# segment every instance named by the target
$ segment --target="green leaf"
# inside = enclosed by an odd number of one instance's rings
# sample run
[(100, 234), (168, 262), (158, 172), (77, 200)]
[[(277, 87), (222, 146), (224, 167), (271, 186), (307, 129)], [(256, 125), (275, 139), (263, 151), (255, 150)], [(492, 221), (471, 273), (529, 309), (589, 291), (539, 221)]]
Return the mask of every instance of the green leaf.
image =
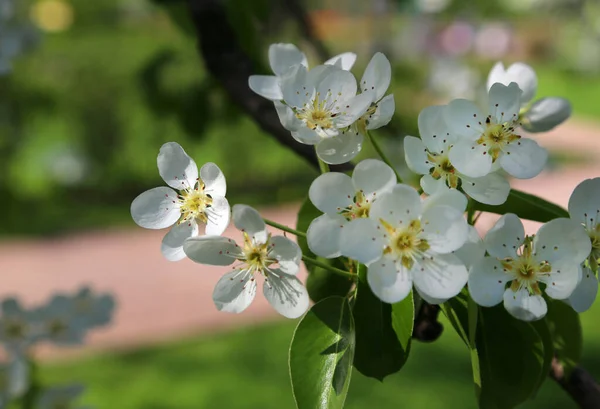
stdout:
[[(356, 299), (353, 306), (353, 315), (356, 327), (356, 348), (354, 358), (354, 367), (364, 375), (382, 381), (387, 376), (399, 371), (405, 363), (408, 356), (410, 343), (406, 341), (407, 324), (403, 320), (412, 320), (414, 314), (412, 307), (412, 296), (408, 302), (397, 308), (397, 317), (401, 338), (406, 343), (404, 347), (400, 341), (393, 327), (392, 314), (392, 305), (383, 302), (373, 294), (368, 284), (361, 280), (358, 284)], [(408, 330), (409, 340), (412, 333), (412, 324)]]
[(468, 295), (465, 289), (455, 297), (452, 298), (440, 305), (442, 311), (448, 319), (455, 330), (468, 348), (470, 346), (468, 334), (469, 323), (468, 316)]
[(554, 300), (548, 303), (548, 312), (546, 318), (547, 323), (553, 339), (556, 357), (562, 365), (568, 377), (574, 367), (580, 362), (582, 354), (582, 329), (579, 314), (573, 310), (570, 306), (563, 302)]
[(294, 333), (289, 353), (290, 374), (294, 396), (298, 409), (342, 409), (350, 383), (352, 364), (355, 348), (355, 327), (350, 307), (346, 299), (341, 297), (329, 297), (315, 304), (300, 321)]
[[(336, 295), (341, 296), (347, 295), (352, 285), (352, 281), (344, 277), (332, 273), (320, 267), (305, 263), (305, 265), (309, 273), (306, 283), (307, 290), (311, 299), (316, 302), (328, 297)], [(307, 197), (303, 203), (299, 211), (296, 225), (296, 229), (303, 232), (307, 231), (310, 224), (314, 219), (322, 215), (322, 212), (317, 209)], [(306, 239), (298, 236), (298, 243), (304, 255), (314, 258), (324, 263), (347, 271), (347, 267), (338, 259), (326, 259), (315, 255), (310, 251)]]
[(544, 364), (545, 360), (544, 344), (539, 334), (531, 324), (516, 319), (508, 314), (502, 304), (492, 308), (480, 308), (479, 314), (480, 318), (478, 327), (477, 348), (481, 373), (481, 392), (479, 398), (479, 407), (483, 409), (510, 409), (530, 398), (537, 390), (541, 376), (547, 375)]
[(400, 344), (405, 354), (405, 360), (407, 359), (411, 344), (413, 331), (414, 327), (415, 311), (413, 292), (411, 291), (405, 299), (392, 305), (392, 326)]
[(513, 213), (521, 218), (540, 222), (544, 223), (556, 218), (565, 217), (569, 217), (568, 212), (563, 208), (536, 196), (513, 189), (512, 188), (506, 202), (499, 206), (486, 205), (474, 201), (474, 206), (475, 210), (496, 213), (502, 215), (508, 213)]
[(547, 319), (545, 318), (541, 320), (532, 322), (531, 324), (538, 334), (543, 343), (544, 351), (543, 365), (537, 387), (534, 391), (534, 396), (548, 377), (551, 367), (555, 352), (553, 343), (554, 343)]
[(174, 2), (170, 0), (150, 0), (155, 4), (163, 8), (169, 16), (174, 23), (186, 34), (191, 36), (195, 35), (195, 30), (192, 21), (190, 20), (190, 16), (188, 8), (186, 4), (182, 2)]

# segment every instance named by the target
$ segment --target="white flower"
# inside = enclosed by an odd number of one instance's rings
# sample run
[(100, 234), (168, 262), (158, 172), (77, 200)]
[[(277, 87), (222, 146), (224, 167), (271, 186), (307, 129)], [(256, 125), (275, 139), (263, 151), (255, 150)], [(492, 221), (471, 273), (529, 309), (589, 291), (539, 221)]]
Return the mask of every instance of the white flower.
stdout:
[(304, 286), (296, 276), (302, 256), (301, 251), (297, 244), (282, 236), (271, 237), (264, 222), (256, 210), (246, 205), (234, 205), (233, 210), (233, 218), (235, 226), (244, 233), (244, 243), (240, 248), (234, 240), (223, 237), (213, 236), (196, 237), (186, 240), (184, 247), (185, 254), (192, 260), (202, 264), (226, 266), (238, 262), (232, 271), (224, 275), (217, 284), (213, 293), (213, 300), (218, 309), (225, 312), (240, 313), (250, 305), (256, 294), (256, 275), (264, 277), (263, 294), (277, 312), (288, 318), (298, 318), (308, 309), (308, 294)]
[(355, 132), (359, 132), (364, 135), (367, 130), (373, 130), (387, 125), (391, 120), (395, 110), (395, 103), (393, 93), (383, 97), (388, 90), (391, 80), (391, 64), (384, 54), (378, 52), (373, 56), (368, 65), (359, 84), (359, 88), (363, 93), (370, 92), (373, 97), (371, 105), (365, 113), (354, 123)]
[(524, 179), (532, 178), (539, 174), (545, 166), (548, 155), (547, 151), (531, 139), (523, 138), (515, 133), (516, 128), (520, 126), (519, 120), (520, 100), (521, 91), (514, 81), (507, 86), (497, 83), (492, 86), (489, 92), (488, 111), (484, 113), (470, 101), (461, 99), (454, 100), (448, 104), (444, 111), (444, 118), (449, 128), (450, 132), (456, 135), (457, 140), (449, 153), (450, 162), (459, 172), (470, 177), (484, 177), (496, 169), (498, 165), (513, 177)]
[(357, 96), (357, 85), (355, 77), (349, 72), (330, 66), (319, 66), (309, 71), (302, 65), (298, 65), (291, 68), (282, 79), (282, 90), (286, 106), (276, 103), (276, 107), (283, 126), (290, 131), (292, 135), (298, 142), (310, 145), (316, 145), (317, 155), (325, 162), (331, 164), (339, 164), (347, 162), (354, 158), (360, 151), (362, 147), (363, 136), (357, 132), (344, 132), (365, 113), (373, 100), (373, 95), (372, 91), (362, 93)]
[[(270, 45), (268, 55), (271, 68), (276, 75), (253, 75), (249, 77), (249, 85), (250, 89), (259, 95), (271, 100), (276, 101), (283, 99), (280, 83), (280, 79), (290, 67), (300, 64), (308, 68), (308, 63), (305, 54), (292, 44), (277, 43)], [(356, 58), (356, 54), (348, 52), (336, 56), (326, 61), (324, 65), (332, 65), (344, 70), (350, 70), (354, 64)]]
[(523, 128), (529, 132), (544, 132), (549, 131), (569, 118), (571, 113), (571, 105), (566, 99), (558, 97), (551, 97), (539, 99), (529, 106), (535, 95), (537, 90), (538, 81), (535, 72), (529, 65), (518, 62), (511, 65), (506, 70), (501, 62), (498, 62), (492, 69), (489, 74), (487, 82), (487, 87), (489, 91), (495, 83), (500, 83), (508, 86), (511, 82), (515, 82), (523, 92), (521, 99), (521, 123)]
[(72, 298), (59, 294), (52, 297), (49, 303), (33, 312), (38, 334), (40, 340), (46, 340), (61, 346), (70, 346), (83, 344), (84, 339), (87, 329), (83, 322), (76, 320), (74, 315)]
[(115, 305), (115, 298), (109, 294), (96, 294), (88, 287), (84, 287), (70, 299), (70, 307), (74, 320), (78, 322), (83, 327), (88, 329), (106, 325), (111, 321)]
[(485, 245), (478, 232), (474, 226), (469, 226), (468, 236), (463, 246), (453, 252), (465, 265), (469, 269), (475, 264), (484, 258), (486, 252)]
[(467, 201), (464, 196), (455, 190), (444, 191), (423, 201), (416, 190), (409, 186), (398, 184), (389, 191), (381, 194), (371, 206), (369, 218), (359, 219), (347, 225), (341, 240), (342, 254), (368, 265), (367, 279), (374, 294), (384, 302), (395, 303), (405, 298), (414, 286), (423, 299), (430, 303), (437, 304), (443, 302), (459, 293), (467, 281), (467, 269), (461, 260), (452, 252), (463, 246), (468, 236), (468, 226), (463, 216)]
[(598, 279), (592, 270), (588, 267), (582, 266), (579, 270), (579, 281), (576, 288), (567, 300), (565, 300), (575, 311), (579, 313), (587, 311), (593, 304), (597, 295), (599, 286)]
[(0, 408), (8, 407), (8, 403), (14, 399), (21, 397), (27, 390), (29, 383), (29, 370), (27, 362), (21, 356), (16, 356), (7, 364), (0, 364)]
[(368, 217), (370, 208), (376, 197), (396, 184), (397, 180), (393, 170), (383, 162), (375, 159), (366, 159), (357, 164), (351, 177), (343, 173), (329, 172), (317, 177), (310, 186), (309, 197), (314, 206), (325, 214), (312, 221), (307, 231), (307, 240), (310, 250), (316, 255), (327, 258), (340, 257), (340, 238), (344, 231), (344, 226), (353, 220)]
[(82, 394), (85, 389), (83, 385), (73, 384), (73, 385), (54, 387), (44, 390), (39, 399), (37, 405), (37, 409), (54, 409), (75, 408), (74, 401)]
[(9, 298), (2, 301), (1, 307), (0, 324), (0, 342), (10, 351), (16, 354), (20, 354), (36, 340), (35, 327), (33, 321), (32, 313), (23, 309), (18, 301), (12, 298)]
[(600, 177), (597, 178), (584, 180), (574, 190), (569, 200), (568, 208), (571, 219), (583, 225), (590, 239), (591, 245), (591, 250), (588, 258), (588, 262), (593, 271), (597, 273), (600, 256)]
[(543, 291), (550, 297), (556, 299), (567, 299), (573, 292), (579, 280), (579, 265), (588, 255), (591, 247), (589, 239), (580, 225), (572, 220), (564, 218), (555, 219), (543, 225), (534, 237), (525, 236), (523, 225), (517, 216), (513, 214), (503, 215), (485, 237), (484, 242), (490, 257), (486, 257), (471, 268), (468, 284), (471, 295), (474, 301), (481, 306), (488, 307), (496, 305), (503, 301), (505, 307), (510, 314), (521, 320), (530, 321), (541, 319), (547, 313), (547, 305), (542, 295)]
[(421, 185), (428, 194), (426, 187), (436, 186), (433, 180), (439, 180), (449, 187), (456, 189), (460, 187), (470, 196), (478, 202), (494, 205), (499, 205), (505, 202), (510, 191), (510, 186), (507, 180), (501, 175), (495, 172), (490, 173), (481, 177), (469, 177), (459, 172), (450, 160), (450, 152), (457, 140), (454, 132), (450, 132), (445, 122), (443, 113), (445, 108), (441, 106), (431, 106), (422, 110), (418, 118), (418, 122), (421, 139), (410, 136), (405, 137), (404, 142), (406, 163), (412, 171), (418, 174), (425, 175), (421, 180)]
[(196, 163), (190, 158), (179, 144), (170, 141), (161, 147), (157, 160), (160, 175), (170, 187), (159, 187), (148, 190), (135, 198), (131, 206), (131, 212), (133, 219), (139, 226), (150, 229), (160, 229), (173, 226), (163, 239), (161, 247), (162, 254), (170, 261), (176, 261), (184, 259), (183, 244), (186, 239), (199, 234), (199, 224), (206, 224), (205, 235), (221, 235), (228, 225), (230, 218), (230, 206), (225, 198), (226, 190), (225, 178), (218, 166), (213, 163), (207, 163), (198, 171)]

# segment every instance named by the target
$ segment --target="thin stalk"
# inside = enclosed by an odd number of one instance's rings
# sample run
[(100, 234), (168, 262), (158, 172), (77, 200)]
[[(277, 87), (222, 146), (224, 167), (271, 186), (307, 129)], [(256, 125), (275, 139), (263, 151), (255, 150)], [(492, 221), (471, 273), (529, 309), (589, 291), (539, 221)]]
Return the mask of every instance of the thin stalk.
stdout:
[(323, 161), (319, 158), (318, 159), (320, 170), (322, 174), (330, 172), (330, 169), (328, 164)]
[(385, 162), (393, 170), (397, 178), (399, 184), (403, 182), (402, 178), (397, 171), (385, 154), (381, 148), (376, 140), (372, 136), (368, 130), (366, 132), (367, 137), (374, 148), (384, 163)]
[(304, 255), (303, 254), (302, 258), (305, 263), (314, 265), (315, 266), (320, 267), (326, 270), (339, 275), (349, 278), (355, 278), (355, 275), (350, 272), (342, 270)]
[(265, 218), (263, 218), (264, 222), (268, 225), (274, 227), (278, 229), (295, 235), (301, 237), (306, 238), (306, 233), (291, 228)]

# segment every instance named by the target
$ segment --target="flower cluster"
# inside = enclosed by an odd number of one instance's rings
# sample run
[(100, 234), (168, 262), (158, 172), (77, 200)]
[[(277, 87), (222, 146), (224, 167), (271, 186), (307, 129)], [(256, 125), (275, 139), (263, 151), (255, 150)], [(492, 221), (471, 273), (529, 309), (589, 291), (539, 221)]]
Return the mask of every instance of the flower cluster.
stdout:
[[(366, 279), (374, 295), (388, 304), (400, 302), (414, 290), (426, 302), (438, 305), (459, 294), (466, 285), (474, 302), (486, 308), (503, 302), (507, 311), (518, 319), (529, 321), (542, 318), (547, 312), (545, 296), (569, 303), (577, 311), (584, 311), (592, 305), (598, 289), (597, 273), (600, 254), (600, 178), (585, 181), (576, 188), (569, 204), (570, 218), (559, 218), (546, 222), (535, 235), (527, 236), (517, 214), (505, 213), (482, 240), (475, 226), (477, 202), (490, 206), (504, 205), (511, 191), (509, 178), (531, 179), (543, 171), (549, 154), (524, 132), (544, 132), (563, 122), (570, 114), (570, 105), (562, 98), (545, 98), (532, 103), (538, 81), (531, 67), (518, 62), (505, 69), (499, 62), (489, 74), (487, 99), (482, 106), (463, 98), (423, 109), (418, 118), (419, 137), (407, 136), (404, 140), (406, 165), (421, 177), (419, 190), (404, 183), (369, 131), (387, 125), (395, 111), (393, 95), (386, 95), (391, 79), (391, 64), (382, 53), (374, 54), (359, 82), (350, 71), (357, 56), (347, 52), (309, 70), (306, 56), (292, 44), (273, 44), (269, 50), (269, 60), (274, 76), (250, 76), (250, 89), (273, 102), (282, 124), (299, 143), (314, 145), (319, 160), (328, 164), (341, 164), (356, 158), (366, 135), (382, 159), (367, 159), (355, 164), (352, 174), (329, 172), (326, 165), (308, 189), (308, 199), (322, 214), (307, 223), (306, 233), (263, 219), (256, 210), (243, 204), (232, 207), (233, 224), (242, 234), (242, 243), (222, 236), (231, 220), (224, 176), (216, 165), (208, 162), (198, 171), (194, 161), (174, 142), (163, 145), (158, 156), (159, 173), (170, 187), (158, 187), (141, 194), (132, 202), (131, 215), (139, 226), (155, 229), (173, 226), (163, 241), (162, 252), (169, 261), (187, 257), (196, 263), (232, 267), (217, 283), (212, 297), (218, 310), (236, 313), (244, 311), (256, 296), (257, 278), (263, 277), (263, 294), (276, 311), (288, 318), (300, 317), (309, 307), (308, 292), (297, 277), (301, 260), (359, 282), (359, 264), (367, 267)], [(301, 237), (312, 254), (303, 255), (299, 245), (283, 236), (271, 236), (267, 224)], [(339, 259), (348, 272), (311, 258), (313, 254), (326, 259)]]

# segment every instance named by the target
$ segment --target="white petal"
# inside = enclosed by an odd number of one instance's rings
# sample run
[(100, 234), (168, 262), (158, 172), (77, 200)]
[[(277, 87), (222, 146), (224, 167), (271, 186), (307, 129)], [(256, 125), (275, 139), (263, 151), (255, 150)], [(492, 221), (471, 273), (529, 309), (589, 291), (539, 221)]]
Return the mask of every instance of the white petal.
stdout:
[(455, 209), (461, 214), (465, 212), (468, 201), (464, 194), (455, 189), (451, 189), (438, 189), (438, 191), (425, 199), (423, 203), (423, 212), (424, 212), (433, 207), (442, 205), (449, 206)]
[(548, 97), (537, 100), (527, 111), (521, 119), (523, 129), (529, 132), (547, 132), (564, 122), (570, 117), (572, 109), (570, 102), (567, 99), (558, 97)]
[(309, 304), (309, 300), (308, 293), (305, 287), (298, 278), (281, 273), (276, 270), (276, 274), (279, 273), (279, 278), (271, 275), (263, 284), (263, 293), (266, 299), (277, 312), (287, 318), (293, 319), (301, 316), (307, 311)]
[(367, 110), (371, 105), (373, 96), (371, 92), (365, 92), (356, 96), (341, 102), (337, 110), (338, 106), (335, 107), (334, 112), (338, 112), (338, 115), (333, 119), (334, 125), (338, 128), (344, 128), (350, 126), (360, 118)]
[(503, 123), (517, 121), (519, 116), (520, 106), (521, 102), (520, 99), (521, 91), (515, 82), (511, 82), (508, 86), (500, 83), (493, 84), (489, 91), (489, 112), (496, 119), (496, 123)]
[(208, 221), (206, 225), (205, 234), (208, 235), (221, 235), (229, 225), (231, 213), (228, 201), (224, 197), (218, 196), (213, 196), (212, 206), (206, 210)]
[(235, 270), (224, 275), (217, 283), (213, 292), (213, 300), (216, 307), (219, 311), (234, 313), (240, 313), (246, 309), (252, 302), (256, 294), (256, 280), (251, 279), (251, 275), (242, 273), (241, 275), (239, 270)]
[(385, 243), (382, 232), (378, 228), (378, 223), (374, 220), (364, 218), (352, 220), (344, 226), (340, 241), (340, 246), (341, 254), (345, 256), (365, 264), (368, 264), (378, 259), (382, 256), (383, 250)]
[(444, 110), (447, 109), (443, 106), (428, 106), (419, 113), (418, 122), (419, 132), (423, 142), (430, 152), (439, 153), (447, 149), (447, 146), (455, 142), (455, 138), (453, 134), (450, 133), (450, 129), (446, 123), (444, 116)]
[(420, 185), (424, 192), (428, 195), (432, 195), (443, 192), (449, 189), (444, 179), (434, 179), (431, 175), (427, 174), (422, 177), (420, 181)]
[(150, 229), (160, 229), (168, 227), (174, 224), (181, 217), (177, 193), (170, 188), (166, 187), (157, 187), (144, 192), (135, 198), (131, 205), (131, 215), (136, 224), (142, 227)]
[(491, 307), (497, 305), (503, 300), (506, 284), (512, 277), (505, 273), (501, 264), (498, 260), (492, 257), (483, 257), (473, 265), (469, 272), (468, 285), (470, 294), (476, 304), (486, 307)]
[(282, 75), (292, 66), (300, 64), (306, 67), (308, 66), (306, 57), (294, 44), (287, 44), (280, 43), (271, 45), (268, 52), (270, 65), (274, 73), (278, 76)]
[(499, 259), (503, 259), (508, 257), (512, 258), (516, 258), (516, 251), (522, 243), (525, 235), (523, 224), (515, 214), (509, 213), (502, 216), (488, 232), (484, 239), (486, 249), (490, 255)]
[[(494, 83), (505, 83), (506, 71), (502, 62), (497, 62), (491, 69), (487, 79), (487, 90), (489, 90)], [(507, 85), (509, 84), (504, 84)]]
[(164, 144), (160, 149), (157, 159), (157, 165), (161, 176), (168, 185), (176, 189), (180, 190), (194, 187), (198, 177), (198, 169), (196, 164), (192, 158), (187, 155), (187, 154), (179, 144), (174, 142), (170, 142)]
[(574, 291), (568, 299), (569, 303), (575, 311), (579, 313), (587, 311), (593, 304), (598, 292), (598, 279), (589, 268), (584, 268), (581, 270), (582, 274), (581, 279)]
[(407, 223), (419, 217), (421, 213), (422, 205), (421, 199), (417, 191), (413, 188), (404, 184), (398, 184), (388, 191), (382, 194), (373, 204), (370, 211), (370, 218), (378, 221), (382, 219), (394, 226), (396, 226), (403, 222)]
[(415, 173), (423, 175), (428, 175), (433, 165), (429, 162), (425, 145), (421, 139), (411, 136), (405, 136), (404, 143), (405, 159), (408, 167)]
[(333, 215), (337, 214), (340, 210), (353, 204), (353, 197), (357, 193), (351, 177), (345, 174), (336, 172), (328, 172), (317, 177), (312, 183), (309, 189), (308, 196), (311, 201), (321, 212)]
[(336, 70), (327, 75), (317, 86), (317, 97), (321, 101), (327, 99), (332, 100), (345, 101), (355, 96), (357, 91), (357, 86), (355, 77), (348, 71), (340, 70)]
[(462, 182), (462, 187), (466, 194), (478, 202), (491, 205), (500, 205), (506, 202), (508, 196), (510, 191), (510, 185), (504, 176), (498, 173), (492, 173), (480, 178), (470, 178), (465, 176), (461, 176)]
[(412, 279), (410, 274), (403, 266), (399, 265), (399, 272), (397, 266), (393, 260), (387, 257), (383, 257), (368, 266), (367, 280), (372, 291), (380, 300), (390, 304), (398, 302), (406, 298), (412, 288)]
[(547, 150), (539, 146), (536, 141), (528, 138), (521, 138), (521, 139), (506, 146), (502, 154), (499, 159), (500, 164), (503, 169), (512, 176), (521, 179), (528, 179), (537, 176), (543, 169), (547, 161), (548, 155)]
[(234, 223), (236, 228), (246, 233), (258, 243), (266, 243), (268, 234), (265, 223), (259, 213), (253, 208), (247, 205), (239, 204), (234, 205), (232, 210)]
[(453, 166), (461, 173), (469, 177), (476, 178), (485, 176), (492, 171), (492, 159), (487, 152), (487, 147), (473, 142), (462, 140), (464, 141), (458, 141), (450, 150), (448, 156)]
[(350, 132), (345, 132), (337, 136), (323, 139), (316, 145), (316, 152), (319, 158), (326, 163), (335, 165), (349, 162), (362, 150), (363, 137), (361, 134)]
[(589, 255), (591, 251), (591, 243), (589, 237), (581, 224), (573, 220), (565, 218), (558, 218), (548, 222), (541, 226), (536, 235), (533, 242), (535, 253), (538, 255), (538, 259), (547, 261), (551, 263), (560, 262), (568, 262), (577, 265), (584, 261)]
[(541, 295), (530, 295), (525, 288), (515, 292), (509, 288), (504, 292), (504, 305), (507, 311), (516, 318), (525, 321), (532, 321), (541, 319), (547, 314), (547, 304)]
[(566, 299), (571, 295), (577, 286), (580, 277), (581, 271), (579, 264), (565, 263), (556, 263), (552, 266), (552, 270), (549, 275), (540, 277), (540, 281), (546, 284), (545, 294), (555, 299)]
[(176, 224), (171, 228), (169, 232), (165, 235), (161, 244), (161, 252), (166, 259), (170, 261), (178, 261), (184, 259), (186, 256), (183, 250), (183, 245), (186, 239), (193, 237), (198, 235), (198, 225), (194, 222), (185, 222), (187, 223)]
[(291, 108), (284, 104), (278, 101), (274, 101), (274, 105), (279, 118), (282, 125), (286, 130), (293, 131), (297, 131), (301, 129), (304, 125), (301, 120), (298, 119)]
[(600, 222), (600, 178), (595, 178), (593, 179), (587, 179), (581, 182), (574, 190), (569, 200), (568, 207), (571, 218), (587, 226), (593, 228)]
[(308, 71), (307, 78), (308, 83), (307, 84), (307, 89), (309, 86), (316, 88), (328, 75), (332, 73), (341, 71), (340, 67), (329, 65), (318, 65)]
[(374, 55), (367, 66), (360, 82), (360, 88), (362, 92), (373, 91), (375, 95), (374, 97), (374, 101), (379, 101), (385, 94), (390, 84), (391, 78), (391, 64), (385, 55), (377, 51)]
[(471, 141), (475, 141), (482, 133), (485, 130), (481, 124), (485, 120), (485, 116), (477, 106), (473, 102), (463, 99), (455, 99), (446, 106), (443, 111), (444, 119), (449, 128), (451, 134), (455, 134), (457, 138), (464, 138)]
[(377, 103), (376, 109), (374, 113), (368, 117), (367, 128), (369, 130), (379, 129), (380, 128), (387, 125), (391, 120), (394, 114), (395, 110), (395, 102), (393, 94), (389, 94)]
[(479, 234), (477, 230), (474, 226), (469, 226), (468, 238), (464, 245), (459, 249), (453, 252), (465, 265), (468, 269), (484, 257), (486, 252), (484, 243)]
[(322, 141), (321, 136), (314, 130), (308, 128), (304, 125), (303, 125), (295, 131), (291, 132), (292, 137), (297, 141), (304, 144), (311, 145), (315, 145)]
[(309, 249), (318, 256), (329, 258), (335, 258), (341, 256), (340, 245), (341, 236), (344, 231), (344, 227), (347, 223), (346, 219), (339, 215), (333, 215), (323, 214), (312, 221), (307, 230), (307, 241)]
[(280, 79), (280, 84), (283, 98), (289, 107), (304, 107), (305, 104), (311, 101), (315, 93), (314, 87), (309, 84), (307, 70), (304, 65), (295, 65), (290, 67)]
[(279, 80), (276, 76), (258, 75), (253, 75), (249, 77), (248, 85), (250, 89), (257, 94), (269, 100), (278, 101), (283, 99), (283, 95), (279, 84)]
[(450, 206), (444, 205), (433, 206), (424, 211), (421, 219), (423, 231), (422, 235), (426, 238), (430, 247), (431, 251), (438, 253), (448, 253), (456, 250), (463, 246), (468, 237), (468, 225), (461, 212)]
[(452, 254), (436, 254), (429, 251), (424, 259), (417, 258), (411, 271), (414, 284), (418, 292), (431, 299), (442, 300), (444, 301), (457, 295), (463, 288), (467, 282), (468, 278), (468, 273), (466, 268), (459, 258)]
[(516, 82), (523, 92), (520, 103), (525, 104), (534, 98), (537, 88), (537, 77), (533, 69), (526, 64), (518, 62), (510, 65), (506, 71), (499, 61), (493, 68), (488, 77), (487, 85), (488, 91), (494, 83), (501, 83), (508, 86), (511, 82)]
[(273, 236), (270, 241), (270, 246), (269, 257), (274, 257), (278, 262), (280, 266), (278, 270), (286, 274), (295, 275), (299, 272), (299, 264), (302, 258), (302, 251), (298, 245), (284, 236)]
[(335, 56), (331, 58), (324, 63), (326, 65), (334, 65), (344, 70), (350, 70), (353, 66), (356, 60), (357, 56), (354, 52), (346, 52)]
[(397, 179), (393, 170), (386, 164), (380, 160), (372, 159), (365, 159), (357, 164), (353, 171), (352, 180), (356, 191), (361, 191), (366, 195), (370, 197), (374, 194), (377, 195), (387, 191), (397, 183)]
[(208, 162), (201, 167), (200, 172), (200, 179), (204, 182), (205, 186), (205, 193), (212, 195), (225, 196), (226, 194), (226, 180), (224, 175), (218, 166), (214, 163)]
[(188, 258), (197, 263), (210, 265), (225, 266), (232, 264), (235, 260), (237, 256), (241, 255), (241, 250), (232, 239), (218, 236), (202, 236), (190, 238), (184, 242), (183, 249)]

